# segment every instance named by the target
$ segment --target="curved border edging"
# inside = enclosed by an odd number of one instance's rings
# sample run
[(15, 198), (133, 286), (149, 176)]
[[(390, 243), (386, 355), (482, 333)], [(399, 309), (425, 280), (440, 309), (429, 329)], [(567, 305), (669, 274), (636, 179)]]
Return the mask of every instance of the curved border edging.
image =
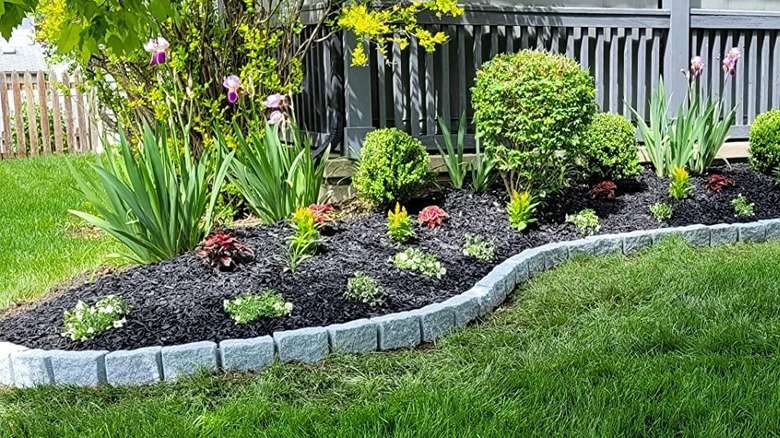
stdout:
[(780, 238), (780, 218), (749, 223), (701, 225), (638, 231), (619, 234), (591, 236), (580, 240), (551, 243), (522, 251), (496, 266), (470, 290), (443, 301), (422, 308), (322, 327), (313, 327), (279, 332), (257, 338), (225, 340), (219, 343), (207, 341), (164, 347), (147, 347), (133, 350), (107, 351), (67, 351), (32, 349), (6, 342), (0, 342), (0, 386), (31, 387), (44, 385), (95, 386), (106, 384), (122, 386), (145, 385), (174, 380), (203, 370), (214, 371), (220, 369), (244, 371), (260, 371), (276, 361), (311, 363), (321, 361), (331, 353), (358, 353), (414, 347), (424, 342), (430, 342), (487, 314), (503, 302), (516, 287), (541, 272), (550, 269), (571, 258), (583, 255), (600, 256), (616, 253), (630, 254), (654, 245), (667, 236), (679, 235), (696, 247), (716, 246), (741, 242), (761, 242)]

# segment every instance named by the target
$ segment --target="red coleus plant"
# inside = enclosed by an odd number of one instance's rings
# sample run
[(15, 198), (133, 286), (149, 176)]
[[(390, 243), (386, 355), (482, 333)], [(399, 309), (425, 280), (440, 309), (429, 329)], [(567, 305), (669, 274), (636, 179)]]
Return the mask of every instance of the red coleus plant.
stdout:
[(325, 223), (333, 220), (333, 213), (334, 209), (331, 204), (313, 204), (309, 207), (311, 210), (314, 218), (318, 225), (322, 225)]
[(448, 217), (448, 214), (444, 210), (437, 206), (428, 206), (421, 211), (418, 216), (418, 221), (420, 225), (426, 224), (432, 229), (441, 224), (444, 219)]
[(717, 174), (712, 174), (709, 178), (706, 184), (707, 188), (715, 192), (720, 193), (724, 187), (731, 186), (735, 185), (734, 179)]
[(604, 181), (597, 184), (590, 189), (589, 194), (592, 199), (613, 199), (615, 196), (616, 185), (611, 181)]
[(251, 260), (254, 256), (254, 252), (245, 245), (237, 241), (232, 234), (221, 232), (217, 232), (206, 238), (198, 247), (197, 254), (209, 260), (212, 267), (226, 270), (233, 268), (235, 264)]

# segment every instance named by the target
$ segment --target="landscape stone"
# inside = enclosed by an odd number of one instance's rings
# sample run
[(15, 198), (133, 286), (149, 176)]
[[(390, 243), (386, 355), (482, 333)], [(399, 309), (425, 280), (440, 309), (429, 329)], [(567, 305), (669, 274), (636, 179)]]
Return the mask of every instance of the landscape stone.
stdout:
[(420, 344), (421, 340), (421, 332), (420, 319), (419, 315), (411, 311), (407, 311), (371, 318), (370, 320), (378, 324), (379, 342), (379, 350), (390, 350), (402, 348), (414, 347)]
[(430, 342), (438, 338), (451, 332), (455, 325), (454, 315), (452, 309), (442, 303), (435, 303), (414, 311), (412, 311), (420, 316), (422, 342)]
[(738, 229), (731, 224), (718, 224), (709, 226), (711, 238), (710, 237), (711, 246), (718, 246), (722, 245), (733, 244), (738, 241)]
[(290, 362), (313, 363), (318, 362), (326, 358), (330, 350), (329, 346), (327, 329), (322, 327), (312, 327), (286, 331), (276, 332), (272, 335), (276, 345), (279, 357), (282, 362)]
[(165, 380), (176, 380), (182, 377), (194, 375), (202, 370), (213, 371), (218, 368), (218, 348), (216, 343), (209, 341), (197, 342), (174, 346), (163, 347), (161, 352), (163, 369), (163, 375)]
[(360, 319), (344, 323), (327, 326), (331, 348), (334, 352), (347, 353), (359, 353), (375, 351), (378, 349), (378, 326), (376, 322), (366, 319)]
[(133, 386), (148, 385), (156, 383), (163, 379), (162, 356), (162, 347), (147, 347), (133, 350), (121, 350), (109, 353), (105, 358), (106, 375), (107, 381), (110, 385), (121, 386)]
[(83, 387), (91, 386), (92, 387), (106, 383), (106, 372), (104, 359), (108, 351), (51, 351), (50, 358), (54, 384), (61, 385)]
[(219, 345), (220, 362), (223, 368), (226, 369), (241, 371), (260, 371), (272, 365), (274, 360), (275, 346), (274, 339), (270, 336), (263, 336), (247, 339), (231, 339), (221, 341)]
[(14, 380), (14, 385), (21, 388), (29, 388), (42, 385), (49, 385), (53, 383), (51, 365), (49, 358), (50, 352), (43, 350), (35, 349), (11, 352), (11, 364)]

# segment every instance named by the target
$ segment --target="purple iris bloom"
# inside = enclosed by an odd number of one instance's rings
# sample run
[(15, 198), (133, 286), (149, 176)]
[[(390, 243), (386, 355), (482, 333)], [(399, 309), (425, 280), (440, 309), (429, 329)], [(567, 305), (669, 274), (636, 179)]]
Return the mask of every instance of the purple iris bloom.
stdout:
[(289, 98), (285, 95), (277, 93), (268, 96), (264, 102), (265, 106), (270, 109), (279, 109), (284, 107), (289, 106)]
[(159, 37), (156, 39), (151, 39), (144, 45), (144, 49), (151, 54), (150, 66), (167, 63), (170, 44), (164, 37)]
[(228, 90), (227, 93), (228, 100), (231, 104), (237, 102), (239, 95), (238, 91), (240, 87), (240, 81), (239, 76), (231, 75), (223, 78), (223, 86)]
[(727, 54), (723, 62), (723, 68), (726, 73), (731, 75), (735, 75), (738, 61), (741, 57), (741, 51), (737, 48), (732, 48)]
[(701, 56), (695, 56), (691, 61), (691, 76), (695, 78), (699, 76), (702, 72), (704, 68), (705, 64)]
[(285, 113), (279, 110), (274, 110), (270, 115), (268, 121), (269, 124), (278, 125), (282, 125), (285, 121), (286, 118)]

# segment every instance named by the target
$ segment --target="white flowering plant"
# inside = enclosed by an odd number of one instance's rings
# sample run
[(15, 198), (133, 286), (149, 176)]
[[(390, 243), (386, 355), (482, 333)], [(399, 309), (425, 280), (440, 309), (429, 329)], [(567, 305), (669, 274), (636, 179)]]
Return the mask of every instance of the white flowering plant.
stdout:
[(480, 235), (475, 235), (468, 233), (464, 235), (465, 241), (463, 252), (466, 255), (481, 261), (489, 261), (493, 259), (495, 255), (495, 246), (494, 242)]
[(446, 270), (438, 260), (434, 254), (427, 254), (415, 248), (409, 248), (392, 256), (391, 260), (397, 267), (417, 271), (427, 276), (439, 279), (446, 274)]
[(130, 312), (130, 307), (123, 298), (112, 295), (109, 295), (97, 301), (92, 307), (80, 300), (73, 309), (64, 311), (64, 327), (63, 336), (75, 341), (83, 341), (91, 339), (111, 329), (120, 328), (126, 324), (126, 315)]
[(385, 292), (382, 286), (373, 278), (362, 272), (356, 272), (353, 276), (348, 279), (347, 287), (343, 295), (348, 299), (365, 303), (372, 307), (380, 306), (384, 301)]
[(293, 304), (285, 301), (282, 295), (272, 289), (268, 288), (262, 293), (258, 294), (245, 293), (232, 300), (224, 300), (224, 308), (236, 324), (245, 324), (250, 323), (262, 317), (279, 317), (289, 315), (293, 308)]

